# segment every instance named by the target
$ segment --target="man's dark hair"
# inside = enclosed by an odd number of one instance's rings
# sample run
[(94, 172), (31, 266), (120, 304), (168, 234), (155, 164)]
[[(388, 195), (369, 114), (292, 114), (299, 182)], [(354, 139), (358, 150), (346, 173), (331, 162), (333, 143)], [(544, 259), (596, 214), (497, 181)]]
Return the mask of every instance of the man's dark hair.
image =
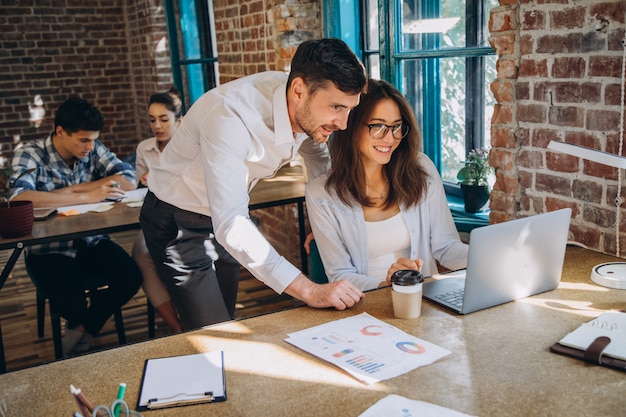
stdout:
[(367, 76), (363, 65), (345, 42), (339, 39), (331, 38), (322, 38), (324, 39), (309, 40), (300, 44), (291, 62), (291, 67), (287, 85), (290, 86), (294, 78), (299, 77), (303, 79), (312, 94), (318, 89), (325, 87), (329, 80), (341, 91), (350, 94), (358, 94), (365, 91), (367, 84)]
[(87, 101), (77, 97), (70, 97), (59, 107), (55, 115), (55, 127), (60, 126), (70, 135), (78, 131), (96, 131), (100, 132), (103, 128), (104, 124), (104, 120), (102, 114), (94, 105)]

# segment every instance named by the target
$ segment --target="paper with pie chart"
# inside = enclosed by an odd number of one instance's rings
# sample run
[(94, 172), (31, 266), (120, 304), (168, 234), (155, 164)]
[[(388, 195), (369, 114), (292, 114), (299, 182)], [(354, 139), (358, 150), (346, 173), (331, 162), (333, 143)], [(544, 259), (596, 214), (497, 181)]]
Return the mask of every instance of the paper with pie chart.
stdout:
[(449, 354), (450, 351), (428, 342), (410, 335), (366, 313), (338, 320), (293, 333), (288, 334), (287, 342), (299, 348), (331, 363), (346, 371), (360, 381), (369, 384), (392, 378), (422, 366), (428, 365)]

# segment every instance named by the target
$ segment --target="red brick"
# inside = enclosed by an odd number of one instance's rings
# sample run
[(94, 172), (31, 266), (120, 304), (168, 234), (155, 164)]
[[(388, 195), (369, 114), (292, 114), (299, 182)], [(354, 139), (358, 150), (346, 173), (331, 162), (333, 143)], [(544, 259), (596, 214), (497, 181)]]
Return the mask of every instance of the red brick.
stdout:
[(619, 126), (620, 118), (620, 113), (618, 112), (606, 110), (588, 110), (586, 120), (586, 128), (591, 131), (598, 130), (596, 131), (615, 130)]
[(520, 146), (530, 146), (531, 144), (530, 135), (531, 137), (530, 129), (522, 127), (519, 127), (516, 132), (516, 136), (515, 134), (516, 139)]
[(530, 35), (521, 35), (520, 38), (520, 53), (523, 55), (529, 55), (533, 53), (534, 49), (534, 37)]
[(580, 158), (565, 154), (560, 152), (556, 152), (548, 151), (546, 154), (546, 166), (549, 170), (558, 172), (571, 173), (578, 172), (580, 168), (579, 162)]
[(502, 103), (512, 102), (514, 97), (514, 83), (508, 80), (500, 79), (496, 79), (491, 83), (490, 88), (497, 102)]
[(524, 189), (532, 189), (534, 186), (534, 176), (531, 172), (525, 171), (520, 171), (519, 174), (519, 183), (521, 188)]
[(551, 27), (552, 29), (575, 28), (583, 27), (585, 18), (586, 10), (584, 7), (574, 7), (561, 10), (553, 11), (550, 13)]
[(569, 179), (560, 176), (538, 172), (535, 178), (535, 183), (536, 191), (552, 193), (557, 195), (571, 197), (571, 184)]
[(491, 120), (492, 124), (507, 124), (512, 122), (512, 114), (510, 106), (503, 106), (497, 103), (494, 107), (494, 112)]
[(578, 208), (577, 204), (572, 202), (553, 197), (545, 197), (545, 207), (548, 212), (559, 210), (565, 208), (570, 208), (572, 211), (572, 218), (576, 218), (578, 212)]
[(594, 149), (601, 149), (600, 141), (598, 139), (595, 135), (582, 131), (566, 131), (564, 139), (565, 142)]
[(602, 199), (603, 191), (603, 186), (596, 181), (590, 181), (574, 180), (572, 186), (572, 194), (575, 199), (593, 203), (600, 203)]
[(514, 60), (501, 58), (496, 61), (497, 77), (505, 79), (509, 78), (513, 78), (517, 77), (518, 69)]
[(582, 45), (582, 33), (571, 33), (566, 35), (546, 35), (538, 37), (536, 51), (538, 53), (546, 53), (550, 54), (561, 53), (575, 53), (580, 52)]
[(530, 87), (528, 82), (520, 82), (518, 81), (515, 85), (515, 96), (517, 100), (528, 100), (530, 97)]
[(515, 166), (515, 155), (512, 151), (502, 150), (499, 148), (491, 148), (489, 162), (491, 166), (498, 169), (509, 170), (513, 169)]
[(620, 105), (621, 101), (621, 84), (608, 84), (605, 88), (605, 105)]
[(544, 167), (543, 156), (542, 152), (533, 150), (521, 149), (518, 154), (517, 161), (518, 167), (531, 168), (539, 169)]
[(622, 57), (610, 56), (589, 56), (589, 76), (610, 77), (621, 78), (622, 61)]
[(589, 14), (598, 20), (606, 20), (610, 22), (621, 23), (625, 23), (626, 4), (622, 1), (615, 2), (605, 2), (591, 3), (589, 7)]
[(492, 127), (491, 132), (491, 143), (492, 147), (505, 147), (512, 148), (516, 146), (515, 137), (513, 131), (511, 127), (506, 127), (500, 128), (496, 127)]
[(573, 240), (591, 248), (599, 248), (601, 233), (595, 226), (593, 227), (581, 226), (576, 223), (572, 223), (570, 226), (570, 231), (573, 236)]
[(586, 66), (585, 60), (581, 57), (564, 57), (560, 58), (558, 57), (554, 59), (552, 67), (552, 77), (557, 78), (583, 78), (585, 74)]
[(521, 59), (519, 67), (519, 77), (548, 77), (547, 60), (543, 59), (539, 60), (529, 59)]
[(583, 160), (583, 174), (607, 180), (617, 180), (617, 169), (606, 165), (587, 160)]
[(583, 211), (583, 219), (588, 222), (593, 224), (599, 227), (603, 227), (605, 228), (614, 226), (616, 218), (615, 217), (615, 210), (602, 208), (591, 205), (585, 205)]
[(497, 36), (493, 36), (489, 37), (489, 42), (490, 44), (498, 55), (507, 55), (511, 54), (515, 52), (515, 34), (510, 33), (508, 34), (501, 34)]
[(560, 106), (556, 107), (550, 107), (548, 111), (548, 118), (550, 123), (558, 126), (579, 127), (584, 127), (584, 109), (572, 106)]
[(505, 8), (501, 7), (490, 10), (489, 27), (490, 32), (501, 32), (513, 30), (517, 27), (517, 23), (515, 10), (511, 8)]
[(543, 11), (534, 10), (530, 11), (525, 11), (522, 18), (522, 22), (521, 26), (522, 30), (540, 30), (545, 29), (546, 20), (545, 18), (545, 14)]
[(544, 123), (546, 120), (546, 107), (542, 105), (538, 104), (519, 104), (518, 107), (517, 116), (517, 120), (521, 122)]

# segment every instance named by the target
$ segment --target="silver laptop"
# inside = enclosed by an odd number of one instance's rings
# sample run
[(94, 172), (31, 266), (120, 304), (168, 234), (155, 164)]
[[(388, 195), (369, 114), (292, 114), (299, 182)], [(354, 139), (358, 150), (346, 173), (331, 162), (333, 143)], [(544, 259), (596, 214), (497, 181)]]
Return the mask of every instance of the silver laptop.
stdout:
[(434, 275), (434, 280), (425, 281), (423, 294), (426, 299), (451, 309), (461, 314), (467, 314), (511, 301), (554, 289), (559, 285), (568, 235), (571, 213), (571, 209), (567, 208), (551, 212), (474, 229), (470, 232), (470, 240), (467, 269)]

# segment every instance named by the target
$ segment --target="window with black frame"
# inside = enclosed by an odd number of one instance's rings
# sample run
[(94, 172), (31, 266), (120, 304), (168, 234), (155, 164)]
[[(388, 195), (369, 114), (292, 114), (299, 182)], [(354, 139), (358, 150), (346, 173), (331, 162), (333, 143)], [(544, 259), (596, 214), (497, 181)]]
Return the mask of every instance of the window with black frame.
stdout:
[(176, 87), (183, 95), (185, 108), (189, 108), (203, 93), (217, 86), (217, 58), (213, 12), (213, 4), (211, 0), (165, 0), (168, 34), (174, 83)]
[(364, 63), (372, 77), (388, 80), (399, 88), (412, 105), (423, 132), (424, 150), (439, 168), (448, 192), (454, 192), (458, 189), (456, 175), (470, 150), (489, 146), (490, 122), (493, 111), (494, 100), (488, 86), (495, 77), (495, 55), (487, 40), (489, 10), (499, 4), (497, 0), (383, 0), (361, 0), (360, 9), (361, 51)]

